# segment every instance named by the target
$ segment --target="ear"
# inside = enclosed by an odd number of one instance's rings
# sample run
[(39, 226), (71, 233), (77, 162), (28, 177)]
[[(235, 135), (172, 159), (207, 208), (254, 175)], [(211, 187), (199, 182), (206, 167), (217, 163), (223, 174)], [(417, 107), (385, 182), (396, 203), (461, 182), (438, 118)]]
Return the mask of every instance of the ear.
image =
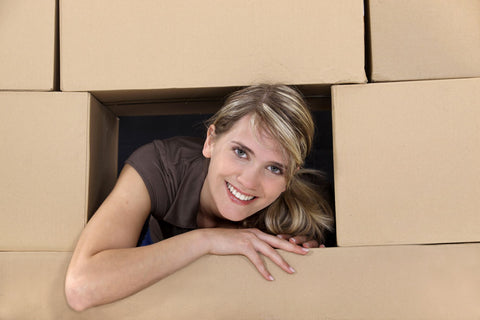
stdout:
[(206, 158), (211, 158), (215, 135), (215, 127), (214, 125), (210, 125), (207, 131), (207, 136), (205, 140), (203, 148), (202, 153), (205, 157)]

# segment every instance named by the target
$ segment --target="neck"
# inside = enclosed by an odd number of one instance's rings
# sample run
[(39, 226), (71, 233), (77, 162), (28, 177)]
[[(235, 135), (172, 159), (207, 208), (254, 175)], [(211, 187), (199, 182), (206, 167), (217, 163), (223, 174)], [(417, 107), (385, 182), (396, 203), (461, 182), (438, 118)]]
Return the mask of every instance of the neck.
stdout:
[(219, 218), (212, 214), (204, 213), (200, 210), (197, 215), (197, 226), (200, 228), (236, 228), (240, 227), (240, 223), (235, 222)]
[(216, 217), (211, 214), (205, 213), (201, 210), (200, 210), (197, 215), (197, 226), (200, 228), (214, 228), (219, 226), (219, 221), (217, 221)]
[(213, 201), (208, 191), (207, 181), (205, 181), (202, 187), (200, 195), (199, 207), (197, 215), (197, 226), (200, 228), (211, 228), (216, 227), (216, 219), (213, 213), (214, 208), (211, 208)]

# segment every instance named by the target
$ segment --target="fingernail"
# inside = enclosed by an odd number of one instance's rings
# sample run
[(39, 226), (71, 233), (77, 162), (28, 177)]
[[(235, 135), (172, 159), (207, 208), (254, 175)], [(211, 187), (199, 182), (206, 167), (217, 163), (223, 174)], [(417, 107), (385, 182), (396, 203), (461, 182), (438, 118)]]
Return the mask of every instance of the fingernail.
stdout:
[(294, 238), (290, 238), (289, 241), (295, 244), (296, 244), (296, 240)]
[(290, 266), (289, 269), (292, 273), (295, 273), (296, 272), (294, 268)]
[(268, 279), (271, 281), (274, 281), (274, 279), (272, 275), (269, 275)]

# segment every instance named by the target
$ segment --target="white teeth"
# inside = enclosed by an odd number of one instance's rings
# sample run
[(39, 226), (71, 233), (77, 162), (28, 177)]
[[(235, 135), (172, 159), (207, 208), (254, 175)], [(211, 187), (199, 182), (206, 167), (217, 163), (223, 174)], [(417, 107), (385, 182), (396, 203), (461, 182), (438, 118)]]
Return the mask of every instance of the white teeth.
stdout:
[(255, 197), (253, 196), (247, 196), (241, 193), (234, 188), (231, 184), (227, 182), (227, 186), (230, 192), (238, 199), (244, 201), (252, 200)]

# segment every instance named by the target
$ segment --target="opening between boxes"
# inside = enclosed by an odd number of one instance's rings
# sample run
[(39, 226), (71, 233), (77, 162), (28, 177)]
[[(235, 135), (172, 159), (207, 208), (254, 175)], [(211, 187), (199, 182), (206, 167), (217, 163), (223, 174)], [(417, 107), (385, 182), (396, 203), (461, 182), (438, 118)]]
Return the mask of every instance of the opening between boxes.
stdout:
[[(139, 147), (156, 139), (164, 139), (177, 136), (185, 136), (205, 138), (206, 128), (205, 122), (220, 108), (224, 100), (223, 98), (209, 98), (211, 99), (188, 100), (176, 99), (172, 101), (149, 103), (140, 103), (111, 106), (108, 106), (119, 115), (118, 174), (123, 167), (126, 159)], [(313, 149), (306, 161), (305, 167), (322, 170), (326, 175), (331, 190), (332, 206), (334, 206), (333, 183), (333, 157), (332, 134), (331, 101), (330, 97), (324, 96), (306, 95), (306, 100), (312, 111), (316, 127)], [(336, 237), (333, 233), (328, 236), (326, 246), (336, 246)]]

